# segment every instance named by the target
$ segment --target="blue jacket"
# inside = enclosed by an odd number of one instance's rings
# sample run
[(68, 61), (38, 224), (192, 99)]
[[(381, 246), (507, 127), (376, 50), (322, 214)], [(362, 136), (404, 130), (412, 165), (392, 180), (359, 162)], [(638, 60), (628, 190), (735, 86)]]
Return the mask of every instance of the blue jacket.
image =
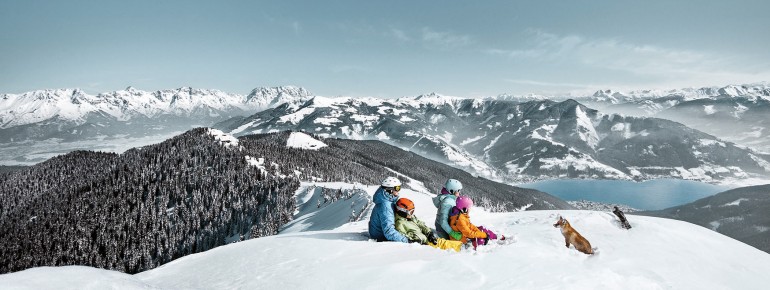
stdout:
[(374, 194), (373, 198), (375, 205), (369, 221), (369, 234), (370, 238), (380, 241), (392, 241), (408, 243), (408, 239), (396, 230), (394, 220), (395, 220), (394, 205), (398, 198), (385, 192), (383, 188), (380, 187)]
[(456, 196), (451, 194), (440, 194), (432, 199), (434, 204), (438, 209), (435, 222), (436, 232), (438, 236), (443, 238), (448, 239), (449, 237), (448, 233), (453, 230), (449, 224), (449, 213), (452, 208), (456, 205)]

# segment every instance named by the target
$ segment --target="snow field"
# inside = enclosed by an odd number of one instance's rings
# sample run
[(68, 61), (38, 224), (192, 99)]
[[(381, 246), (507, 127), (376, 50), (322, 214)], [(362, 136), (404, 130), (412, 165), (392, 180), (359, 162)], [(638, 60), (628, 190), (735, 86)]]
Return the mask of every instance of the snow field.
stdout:
[[(483, 225), (513, 240), (512, 244), (480, 247), (478, 251), (467, 250), (457, 253), (414, 244), (378, 243), (366, 240), (367, 221), (346, 224), (333, 230), (284, 234), (252, 240), (224, 247), (178, 260), (160, 268), (135, 275), (142, 281), (165, 288), (292, 289), (377, 289), (392, 288), (395, 283), (406, 283), (412, 288), (447, 289), (466, 288), (521, 289), (758, 289), (770, 279), (761, 273), (770, 270), (770, 255), (701, 227), (678, 221), (648, 217), (630, 216), (633, 230), (622, 230), (611, 213), (588, 211), (537, 211), (510, 213), (490, 213), (475, 207), (471, 213), (472, 222)], [(597, 250), (597, 255), (589, 256), (565, 247), (561, 232), (552, 226), (558, 215), (564, 216)], [(432, 228), (436, 210), (428, 195), (404, 189), (401, 195), (412, 199), (416, 205), (416, 215)]]
[[(633, 215), (628, 217), (633, 229), (622, 230), (612, 213), (592, 211), (529, 211), (509, 213), (490, 213), (475, 207), (471, 212), (471, 219), (475, 225), (483, 225), (511, 240), (511, 244), (483, 246), (477, 251), (466, 249), (459, 253), (437, 250), (423, 245), (370, 241), (366, 236), (368, 220), (344, 224), (331, 230), (284, 232), (278, 235), (240, 242), (182, 258), (155, 269), (132, 276), (115, 272), (83, 267), (38, 268), (0, 276), (0, 285), (14, 289), (89, 289), (117, 287), (123, 289), (253, 289), (387, 289), (406, 287), (413, 289), (764, 289), (770, 281), (770, 255), (732, 239), (702, 227), (679, 221)], [(560, 214), (597, 249), (597, 254), (590, 256), (565, 247), (562, 234), (552, 225)], [(400, 196), (412, 199), (416, 205), (416, 215), (432, 228), (436, 210), (430, 198), (434, 195), (403, 189)], [(306, 222), (320, 223), (331, 222), (311, 212)], [(90, 279), (72, 280), (73, 273)], [(343, 184), (325, 184), (330, 188), (340, 188)], [(364, 188), (371, 196), (376, 186)], [(300, 200), (313, 200), (298, 194)], [(37, 279), (39, 284), (28, 284)]]

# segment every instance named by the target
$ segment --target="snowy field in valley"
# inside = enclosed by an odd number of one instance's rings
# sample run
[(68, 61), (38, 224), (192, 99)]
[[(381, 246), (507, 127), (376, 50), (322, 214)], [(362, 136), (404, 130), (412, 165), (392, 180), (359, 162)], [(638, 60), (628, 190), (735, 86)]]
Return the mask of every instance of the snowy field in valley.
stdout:
[[(327, 227), (343, 219), (328, 212), (321, 215), (322, 205), (317, 213), (306, 210), (298, 211), (300, 222), (284, 228), (282, 234), (232, 244), (182, 258), (155, 269), (134, 275), (79, 266), (36, 268), (0, 276), (1, 289), (389, 289), (406, 287), (412, 289), (765, 289), (770, 282), (770, 255), (740, 242), (702, 227), (679, 221), (639, 216), (629, 216), (633, 229), (621, 229), (612, 213), (595, 211), (528, 211), (509, 213), (490, 213), (478, 208), (471, 210), (471, 220), (503, 234), (510, 239), (509, 244), (480, 247), (477, 252), (467, 248), (461, 252), (443, 251), (415, 244), (379, 243), (368, 240), (366, 236), (368, 215), (361, 221), (344, 224), (331, 230), (305, 231), (315, 224)], [(597, 254), (589, 256), (565, 247), (561, 232), (552, 226), (560, 214), (596, 248)], [(404, 189), (401, 195), (415, 201), (417, 216), (432, 227), (436, 211), (429, 194)], [(298, 199), (309, 202), (317, 201), (306, 188), (310, 184), (304, 183), (298, 194)], [(332, 183), (325, 186), (331, 188), (353, 188), (350, 184)], [(376, 187), (359, 187), (372, 194)], [(351, 215), (345, 210), (333, 210), (340, 215)]]

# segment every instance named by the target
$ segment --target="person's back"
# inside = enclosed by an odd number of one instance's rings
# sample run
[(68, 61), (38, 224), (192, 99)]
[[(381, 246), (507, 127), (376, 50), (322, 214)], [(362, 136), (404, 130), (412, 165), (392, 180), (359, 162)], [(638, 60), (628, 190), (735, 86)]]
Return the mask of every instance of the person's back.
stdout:
[[(400, 181), (394, 178), (388, 178), (381, 184), (383, 184), (374, 194), (373, 199), (375, 204), (370, 217), (368, 228), (370, 238), (380, 241), (395, 241), (407, 243), (408, 239), (395, 230), (393, 205), (398, 198), (398, 190), (390, 189), (398, 187), (400, 191)], [(393, 194), (386, 192), (389, 188)]]
[(459, 239), (459, 233), (453, 231), (449, 223), (449, 217), (450, 211), (455, 205), (456, 199), (459, 193), (462, 188), (462, 184), (457, 180), (453, 179), (448, 179), (439, 195), (433, 198), (433, 202), (437, 209), (436, 219), (434, 223), (436, 230), (437, 236), (447, 239), (453, 236), (457, 239)]

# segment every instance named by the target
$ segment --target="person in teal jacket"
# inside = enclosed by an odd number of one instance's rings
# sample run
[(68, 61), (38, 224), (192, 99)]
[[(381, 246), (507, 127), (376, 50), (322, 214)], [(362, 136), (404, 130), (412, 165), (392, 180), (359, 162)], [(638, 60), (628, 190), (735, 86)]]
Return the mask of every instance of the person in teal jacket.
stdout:
[(398, 199), (401, 183), (396, 177), (389, 177), (382, 181), (380, 188), (375, 193), (373, 197), (375, 205), (371, 214), (368, 226), (369, 237), (378, 241), (393, 241), (407, 243), (410, 242), (405, 236), (396, 230), (394, 221), (395, 217), (394, 210), (394, 205)]
[(462, 188), (460, 181), (453, 179), (448, 179), (446, 182), (439, 195), (433, 198), (434, 205), (438, 208), (435, 222), (436, 234), (440, 237), (445, 239), (454, 238), (455, 240), (459, 240), (463, 237), (461, 233), (453, 230), (449, 224), (449, 219), (450, 211), (455, 205), (456, 199), (459, 195)]

